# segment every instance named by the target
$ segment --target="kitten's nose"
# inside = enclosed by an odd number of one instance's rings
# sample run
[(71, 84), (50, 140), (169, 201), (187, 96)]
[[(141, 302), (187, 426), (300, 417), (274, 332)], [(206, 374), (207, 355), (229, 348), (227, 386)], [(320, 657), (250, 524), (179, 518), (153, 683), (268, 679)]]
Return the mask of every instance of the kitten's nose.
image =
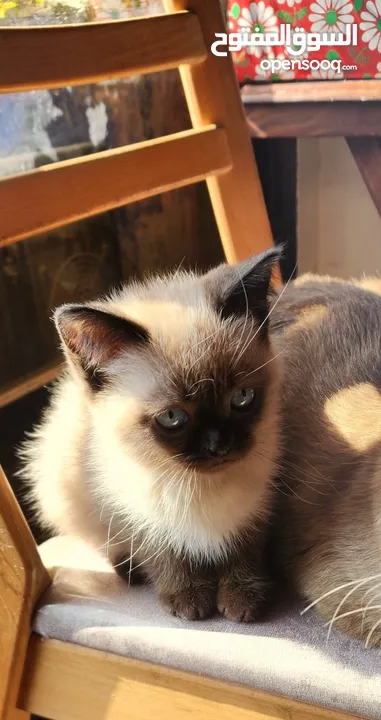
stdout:
[(226, 435), (223, 435), (218, 429), (208, 429), (203, 433), (202, 444), (203, 450), (206, 451), (209, 456), (216, 457), (224, 455), (228, 453), (232, 446), (232, 438)]

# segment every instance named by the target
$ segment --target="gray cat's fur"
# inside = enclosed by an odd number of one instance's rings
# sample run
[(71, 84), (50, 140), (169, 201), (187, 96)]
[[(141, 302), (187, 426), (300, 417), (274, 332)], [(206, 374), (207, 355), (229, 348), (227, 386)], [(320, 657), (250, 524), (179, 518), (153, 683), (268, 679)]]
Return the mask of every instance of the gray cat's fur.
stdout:
[(278, 481), (278, 502), (274, 542), (275, 556), (283, 574), (310, 604), (316, 603), (316, 608), (330, 624), (362, 639), (369, 644), (381, 644), (381, 296), (381, 281), (370, 278), (357, 283), (307, 276), (292, 284), (271, 316), (272, 334), (284, 361), (282, 468)]

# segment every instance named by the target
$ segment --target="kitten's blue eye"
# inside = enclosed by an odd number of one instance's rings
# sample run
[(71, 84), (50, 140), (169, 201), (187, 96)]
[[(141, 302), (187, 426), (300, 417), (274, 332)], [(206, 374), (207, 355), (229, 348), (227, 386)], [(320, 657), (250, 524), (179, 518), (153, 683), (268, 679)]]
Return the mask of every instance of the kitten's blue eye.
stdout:
[(231, 407), (236, 410), (246, 409), (252, 404), (255, 398), (255, 391), (250, 388), (242, 388), (233, 395), (231, 399)]
[(162, 427), (168, 430), (174, 430), (179, 429), (187, 423), (188, 419), (188, 415), (184, 409), (180, 408), (169, 408), (169, 409), (160, 414), (156, 418), (157, 423)]

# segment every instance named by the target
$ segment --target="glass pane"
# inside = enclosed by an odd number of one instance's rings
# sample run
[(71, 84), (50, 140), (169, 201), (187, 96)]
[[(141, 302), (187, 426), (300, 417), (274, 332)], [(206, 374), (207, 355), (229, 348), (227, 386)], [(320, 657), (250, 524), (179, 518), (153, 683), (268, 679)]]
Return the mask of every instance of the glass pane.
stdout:
[[(0, 356), (0, 390), (31, 372), (40, 370), (57, 359), (57, 338), (50, 318), (52, 309), (63, 302), (86, 300), (100, 295), (123, 280), (146, 271), (162, 270), (177, 264), (203, 266), (220, 258), (219, 242), (205, 186), (188, 187), (142, 201), (56, 230), (0, 250), (0, 307), (7, 311), (0, 313), (0, 336), (3, 341)], [(177, 70), (103, 83), (15, 94), (0, 95), (0, 177), (35, 169), (43, 165), (173, 133), (190, 127), (190, 120)], [(155, 0), (102, 0), (57, 2), (53, 0), (9, 0), (0, 3), (0, 25), (34, 25), (116, 19), (162, 12), (162, 3)]]

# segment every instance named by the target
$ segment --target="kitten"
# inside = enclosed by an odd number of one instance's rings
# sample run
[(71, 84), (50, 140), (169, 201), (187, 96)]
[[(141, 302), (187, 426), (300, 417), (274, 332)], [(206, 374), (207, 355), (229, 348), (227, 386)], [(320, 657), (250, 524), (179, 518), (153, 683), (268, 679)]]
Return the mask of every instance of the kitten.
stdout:
[(64, 305), (55, 312), (55, 321), (67, 361), (67, 375), (58, 385), (45, 418), (24, 450), (24, 469), (41, 521), (56, 533), (75, 535), (105, 552), (113, 566), (129, 581), (140, 576), (153, 582), (161, 602), (176, 616), (190, 619), (205, 618), (218, 609), (223, 615), (238, 621), (254, 621), (262, 609), (268, 585), (263, 556), (266, 523), (272, 492), (271, 478), (276, 474), (280, 369), (268, 337), (268, 301), (271, 273), (280, 253), (274, 248), (237, 266), (222, 265), (202, 276), (181, 271), (127, 286), (104, 300), (83, 305)]
[(370, 643), (381, 645), (381, 296), (381, 282), (371, 278), (353, 283), (309, 276), (290, 285), (271, 317), (271, 334), (284, 360), (282, 467), (277, 483), (279, 488), (274, 535), (274, 551), (283, 574), (296, 587), (303, 597), (327, 619), (330, 627), (337, 627)]

